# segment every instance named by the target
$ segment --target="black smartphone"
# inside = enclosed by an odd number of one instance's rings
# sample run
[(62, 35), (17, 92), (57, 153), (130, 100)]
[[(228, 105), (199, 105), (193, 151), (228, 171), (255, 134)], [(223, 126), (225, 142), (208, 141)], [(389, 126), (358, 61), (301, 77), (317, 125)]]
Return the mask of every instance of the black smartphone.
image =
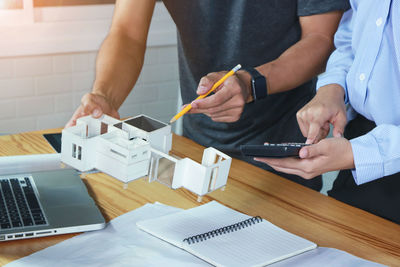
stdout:
[(281, 158), (288, 157), (298, 157), (299, 152), (301, 148), (308, 145), (304, 143), (281, 143), (280, 144), (276, 144), (254, 145), (241, 145), (240, 147), (241, 151), (244, 156), (259, 157)]
[(44, 137), (47, 141), (53, 148), (57, 153), (61, 153), (61, 133), (56, 133), (52, 134), (43, 134)]

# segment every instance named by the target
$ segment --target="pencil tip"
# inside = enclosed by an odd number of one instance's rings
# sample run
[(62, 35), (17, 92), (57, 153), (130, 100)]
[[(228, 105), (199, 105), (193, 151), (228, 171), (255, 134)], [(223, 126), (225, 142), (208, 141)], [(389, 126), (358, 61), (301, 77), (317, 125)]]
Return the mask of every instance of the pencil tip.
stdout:
[(169, 123), (170, 124), (171, 124), (177, 120), (173, 118), (172, 118)]

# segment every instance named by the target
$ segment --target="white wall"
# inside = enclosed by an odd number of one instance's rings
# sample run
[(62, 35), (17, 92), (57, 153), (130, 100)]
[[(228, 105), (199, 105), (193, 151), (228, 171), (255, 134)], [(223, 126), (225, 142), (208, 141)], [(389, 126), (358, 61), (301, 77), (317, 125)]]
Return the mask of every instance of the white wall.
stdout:
[[(59, 127), (63, 127), (80, 103), (81, 96), (90, 90), (94, 79), (95, 60), (98, 44), (95, 49), (88, 51), (70, 52), (72, 51), (46, 54), (39, 49), (37, 55), (33, 52), (27, 55), (0, 56), (0, 133), (13, 133)], [(178, 66), (176, 46), (171, 40), (166, 41), (164, 46), (162, 40), (156, 39), (155, 45), (150, 43), (146, 53), (144, 66), (138, 82), (133, 91), (121, 108), (120, 113), (121, 117), (127, 117), (142, 113), (166, 122), (176, 113), (178, 100)], [(164, 13), (162, 23), (165, 29), (165, 24), (174, 25), (169, 17), (167, 22)], [(161, 32), (155, 25), (149, 30), (154, 33)], [(170, 36), (166, 30), (163, 35)], [(11, 43), (9, 49), (13, 48)]]

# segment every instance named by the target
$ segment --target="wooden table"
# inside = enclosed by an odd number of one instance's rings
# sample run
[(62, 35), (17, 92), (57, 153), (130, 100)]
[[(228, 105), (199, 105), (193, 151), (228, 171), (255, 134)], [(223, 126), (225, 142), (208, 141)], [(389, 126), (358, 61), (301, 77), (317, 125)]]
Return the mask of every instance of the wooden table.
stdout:
[[(218, 190), (204, 197), (202, 203), (216, 200), (231, 208), (253, 216), (258, 215), (284, 229), (314, 242), (320, 246), (336, 248), (366, 259), (392, 266), (400, 266), (400, 226), (391, 222), (340, 202), (244, 162), (233, 159), (228, 181), (225, 191)], [(128, 189), (123, 189), (123, 184), (107, 175), (99, 173), (86, 175), (83, 179), (90, 194), (96, 202), (107, 221), (150, 202), (158, 201), (166, 204), (185, 209), (198, 206), (197, 196), (184, 189), (172, 190), (156, 182), (149, 183), (143, 178), (130, 183)], [(15, 155), (39, 153), (54, 153), (41, 134), (43, 131), (0, 137), (0, 155)], [(62, 241), (75, 235), (64, 235), (14, 241), (0, 242), (0, 266), (7, 263)], [(173, 138), (173, 146), (172, 153), (180, 157), (190, 157), (200, 163), (204, 147), (176, 134)]]

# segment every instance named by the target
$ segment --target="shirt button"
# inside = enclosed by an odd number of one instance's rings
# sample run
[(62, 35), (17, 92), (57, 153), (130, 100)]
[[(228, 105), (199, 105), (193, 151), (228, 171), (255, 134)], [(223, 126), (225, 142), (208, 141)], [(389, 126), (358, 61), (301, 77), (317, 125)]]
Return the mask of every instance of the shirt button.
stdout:
[(376, 24), (378, 27), (382, 25), (383, 21), (383, 19), (382, 18), (378, 18), (376, 21)]
[(366, 77), (364, 73), (361, 73), (359, 77), (360, 82), (361, 81), (364, 81)]

